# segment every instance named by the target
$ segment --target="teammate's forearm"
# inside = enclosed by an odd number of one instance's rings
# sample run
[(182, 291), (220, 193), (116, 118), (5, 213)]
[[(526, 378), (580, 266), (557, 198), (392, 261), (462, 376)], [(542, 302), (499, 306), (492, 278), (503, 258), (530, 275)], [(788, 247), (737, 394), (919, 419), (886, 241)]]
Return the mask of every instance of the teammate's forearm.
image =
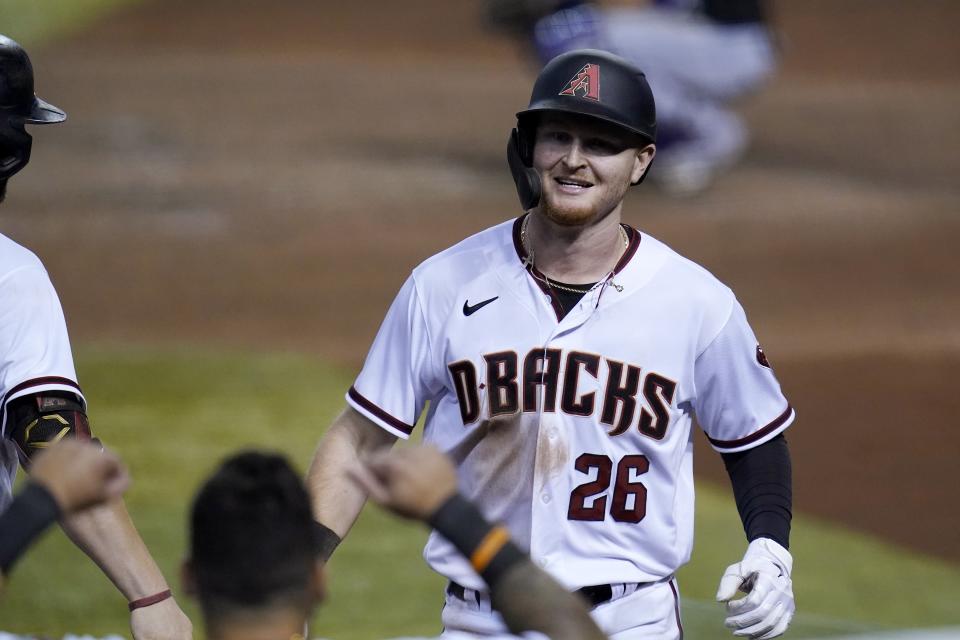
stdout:
[(40, 484), (29, 483), (0, 517), (0, 575), (9, 574), (13, 565), (26, 550), (47, 527), (55, 521), (61, 511), (50, 492)]
[(547, 574), (532, 563), (528, 558), (524, 558), (506, 571), (491, 591), (492, 605), (503, 617), (509, 629), (515, 633), (528, 630), (541, 632), (553, 640), (602, 640), (606, 637), (593, 621), (585, 604), (577, 595), (569, 592)]
[(130, 602), (168, 589), (167, 583), (132, 522), (122, 500), (118, 499), (102, 505), (88, 509), (62, 519), (61, 526), (74, 543), (89, 556)]
[(513, 543), (504, 527), (491, 525), (473, 504), (457, 493), (447, 499), (426, 521), (446, 538), (467, 558), (489, 587), (494, 608), (499, 611), (511, 632), (538, 631), (549, 636), (552, 640), (605, 638), (593, 621), (583, 601), (577, 596), (567, 591), (550, 576), (535, 566), (525, 554)]

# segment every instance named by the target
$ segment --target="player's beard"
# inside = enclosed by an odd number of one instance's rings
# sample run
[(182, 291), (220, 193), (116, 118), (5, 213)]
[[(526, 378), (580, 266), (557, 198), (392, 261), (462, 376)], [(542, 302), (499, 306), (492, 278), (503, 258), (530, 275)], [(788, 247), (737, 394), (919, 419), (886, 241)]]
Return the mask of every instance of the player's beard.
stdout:
[[(550, 194), (544, 194), (541, 204), (541, 213), (548, 219), (559, 226), (568, 227), (575, 227), (582, 226), (600, 221), (620, 206), (630, 185), (626, 184), (621, 187), (600, 194), (599, 202), (589, 201), (572, 203), (555, 198)], [(602, 187), (595, 185), (592, 189), (601, 189)]]

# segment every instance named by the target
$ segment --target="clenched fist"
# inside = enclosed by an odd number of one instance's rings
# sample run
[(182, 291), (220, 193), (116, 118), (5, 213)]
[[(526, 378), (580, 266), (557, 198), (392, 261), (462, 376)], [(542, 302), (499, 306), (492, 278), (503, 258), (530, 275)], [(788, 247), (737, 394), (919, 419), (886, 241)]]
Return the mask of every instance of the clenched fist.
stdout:
[(52, 495), (63, 513), (72, 513), (117, 497), (121, 496), (129, 484), (129, 476), (125, 467), (117, 456), (88, 441), (80, 441), (73, 439), (65, 439), (56, 443), (35, 458), (31, 466), (30, 475), (33, 481), (45, 487)]
[(403, 517), (424, 521), (457, 491), (457, 477), (451, 461), (437, 449), (429, 446), (415, 446), (380, 452), (365, 460), (363, 466), (352, 471), (352, 478), (365, 489), (376, 503)]

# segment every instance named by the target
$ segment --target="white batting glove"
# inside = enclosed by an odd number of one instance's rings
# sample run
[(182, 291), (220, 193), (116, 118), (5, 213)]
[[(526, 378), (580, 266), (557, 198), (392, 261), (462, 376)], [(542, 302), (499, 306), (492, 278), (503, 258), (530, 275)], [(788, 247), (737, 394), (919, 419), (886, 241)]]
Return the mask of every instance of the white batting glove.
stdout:
[[(758, 538), (751, 542), (741, 562), (729, 566), (722, 577), (716, 597), (718, 602), (726, 603), (727, 617), (724, 624), (737, 636), (747, 636), (754, 640), (765, 640), (779, 636), (785, 632), (795, 612), (791, 575), (793, 560), (788, 550), (772, 540), (765, 538)], [(739, 590), (747, 594), (744, 598), (732, 600)]]

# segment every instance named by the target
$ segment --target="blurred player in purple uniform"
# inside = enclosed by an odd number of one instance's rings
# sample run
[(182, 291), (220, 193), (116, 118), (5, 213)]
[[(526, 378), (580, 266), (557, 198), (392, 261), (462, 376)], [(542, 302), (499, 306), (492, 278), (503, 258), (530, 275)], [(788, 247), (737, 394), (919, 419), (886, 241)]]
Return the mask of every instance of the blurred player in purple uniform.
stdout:
[(732, 110), (732, 102), (762, 87), (776, 68), (776, 50), (769, 26), (770, 11), (765, 0), (656, 0), (631, 6), (609, 6), (585, 0), (491, 0), (488, 15), (494, 25), (504, 27), (529, 40), (542, 65), (563, 52), (584, 48), (608, 50), (642, 67), (656, 97), (658, 126), (657, 159), (649, 174), (668, 194), (691, 195), (707, 189), (719, 173), (737, 162), (747, 147), (748, 133), (744, 120)]

